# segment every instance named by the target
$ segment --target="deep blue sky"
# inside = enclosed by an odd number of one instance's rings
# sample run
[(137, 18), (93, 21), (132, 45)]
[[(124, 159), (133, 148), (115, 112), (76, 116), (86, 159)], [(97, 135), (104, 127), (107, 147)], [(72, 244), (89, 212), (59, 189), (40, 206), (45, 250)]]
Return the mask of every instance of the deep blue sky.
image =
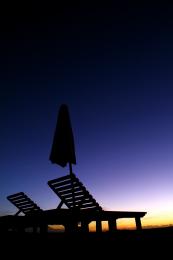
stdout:
[(85, 184), (103, 208), (115, 210), (144, 210), (148, 212), (148, 223), (166, 223), (173, 223), (173, 193), (172, 189), (173, 181), (173, 78), (172, 74), (173, 64), (173, 22), (171, 6), (134, 6), (126, 3), (121, 6), (87, 6), (81, 5), (60, 7), (49, 13), (42, 10), (38, 12), (32, 7), (30, 12), (13, 13), (7, 12), (1, 17), (0, 66), (0, 118), (1, 122), (0, 137), (0, 214), (15, 213), (15, 208), (6, 200), (6, 196), (15, 192), (24, 191), (30, 196), (43, 208), (55, 208), (60, 201), (47, 185), (48, 180), (65, 175), (69, 169), (50, 164), (49, 157), (59, 107), (63, 102), (68, 105), (70, 113), (75, 140), (77, 163), (73, 168), (75, 173)]

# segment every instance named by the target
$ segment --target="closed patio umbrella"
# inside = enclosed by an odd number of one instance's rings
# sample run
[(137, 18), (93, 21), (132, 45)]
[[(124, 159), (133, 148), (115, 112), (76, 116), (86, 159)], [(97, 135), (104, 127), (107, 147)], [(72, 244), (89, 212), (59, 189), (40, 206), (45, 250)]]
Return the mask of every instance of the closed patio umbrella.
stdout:
[(67, 105), (63, 104), (60, 107), (58, 115), (57, 122), (54, 135), (53, 142), (49, 159), (53, 163), (55, 163), (63, 167), (65, 167), (69, 162), (70, 171), (70, 175), (72, 172), (72, 164), (76, 164), (75, 148), (74, 143), (74, 138), (71, 125), (69, 113)]

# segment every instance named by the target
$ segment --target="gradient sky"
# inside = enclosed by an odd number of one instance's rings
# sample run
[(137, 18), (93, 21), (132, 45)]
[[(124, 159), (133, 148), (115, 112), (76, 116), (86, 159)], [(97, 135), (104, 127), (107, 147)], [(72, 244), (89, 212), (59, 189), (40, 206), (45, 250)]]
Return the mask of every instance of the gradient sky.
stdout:
[(104, 209), (111, 210), (124, 210), (147, 211), (148, 213), (143, 221), (143, 225), (154, 225), (173, 224), (173, 72), (173, 19), (171, 6), (133, 6), (127, 3), (122, 6), (111, 5), (107, 6), (89, 6), (85, 5), (60, 7), (49, 13), (42, 10), (38, 12), (32, 7), (30, 12), (16, 13), (5, 12), (1, 18), (0, 65), (0, 118), (1, 122), (0, 133), (0, 215), (16, 213), (16, 208), (7, 201), (6, 196), (21, 191), (25, 192), (44, 209), (55, 208), (59, 202), (58, 198), (47, 185), (47, 181), (67, 174), (69, 170), (56, 165), (52, 165), (49, 158), (59, 106), (64, 102), (68, 105), (74, 134), (76, 151), (77, 165), (72, 167), (74, 171)]

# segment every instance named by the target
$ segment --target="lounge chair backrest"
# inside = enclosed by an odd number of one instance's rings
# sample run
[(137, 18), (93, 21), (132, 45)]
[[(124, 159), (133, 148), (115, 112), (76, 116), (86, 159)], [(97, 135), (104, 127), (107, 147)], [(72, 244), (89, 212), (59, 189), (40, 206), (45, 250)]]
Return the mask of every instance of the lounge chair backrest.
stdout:
[(28, 214), (38, 211), (41, 211), (40, 207), (33, 201), (23, 192), (19, 192), (19, 193), (14, 194), (7, 197), (7, 199), (19, 209), (19, 212), (17, 214), (20, 212), (21, 212), (27, 215)]
[(51, 189), (58, 195), (61, 200), (61, 206), (63, 203), (70, 209), (76, 208), (82, 210), (88, 209), (97, 210), (102, 210), (101, 206), (100, 206), (92, 196), (87, 190), (85, 187), (74, 174), (70, 174), (53, 180), (48, 181), (48, 184)]

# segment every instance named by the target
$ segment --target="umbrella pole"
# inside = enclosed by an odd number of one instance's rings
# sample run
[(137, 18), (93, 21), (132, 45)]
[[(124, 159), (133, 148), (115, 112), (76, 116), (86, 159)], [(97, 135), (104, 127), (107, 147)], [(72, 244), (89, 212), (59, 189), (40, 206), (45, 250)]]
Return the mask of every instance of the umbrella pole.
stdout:
[(73, 176), (72, 165), (70, 161), (69, 163), (69, 169), (71, 177), (72, 193), (73, 206), (75, 209), (75, 202), (74, 189), (73, 180)]
[(70, 174), (71, 176), (73, 172), (72, 171), (72, 165), (69, 161), (69, 168)]

